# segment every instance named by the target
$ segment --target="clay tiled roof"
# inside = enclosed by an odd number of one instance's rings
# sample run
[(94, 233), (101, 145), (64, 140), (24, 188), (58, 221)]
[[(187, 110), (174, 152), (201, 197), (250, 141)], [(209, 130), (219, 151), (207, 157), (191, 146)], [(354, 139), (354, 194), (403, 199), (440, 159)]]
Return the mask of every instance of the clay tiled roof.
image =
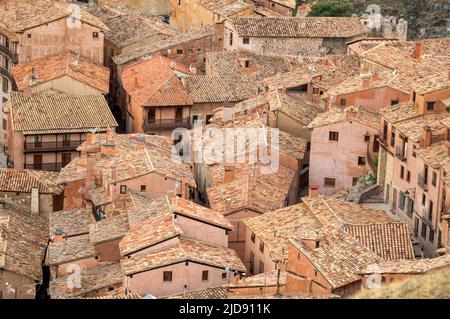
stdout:
[(198, 30), (193, 29), (162, 41), (152, 44), (129, 50), (112, 58), (117, 65), (121, 65), (140, 58), (143, 57), (159, 53), (160, 51), (169, 49), (179, 45), (193, 41), (198, 40), (205, 38), (212, 37), (214, 33), (214, 27), (211, 25), (207, 25)]
[(345, 201), (329, 196), (320, 196), (316, 197), (302, 197), (302, 200), (308, 208), (319, 220), (324, 225), (333, 225), (356, 224), (366, 224), (392, 222), (392, 219), (383, 211), (370, 208), (357, 204)]
[(421, 158), (425, 163), (433, 168), (437, 169), (442, 166), (445, 166), (450, 160), (450, 156), (448, 156), (448, 141), (442, 141), (425, 148), (416, 149), (415, 154)]
[(71, 289), (68, 284), (69, 280), (68, 276), (60, 277), (50, 282), (49, 293), (52, 299), (63, 298), (72, 298), (104, 288), (119, 285), (122, 283), (123, 275), (120, 264), (116, 263), (117, 264), (104, 264), (94, 268), (85, 271), (81, 273), (81, 288)]
[(380, 259), (377, 255), (362, 245), (348, 233), (339, 228), (324, 228), (319, 233), (319, 248), (312, 248), (303, 243), (301, 238), (295, 238), (290, 241), (314, 266), (317, 270), (328, 282), (334, 289), (341, 287), (354, 282), (360, 280), (360, 276), (357, 273), (369, 265), (378, 263)]
[(208, 196), (210, 203), (212, 209), (227, 215), (239, 210), (248, 209), (261, 213), (274, 210), (284, 206), (288, 191), (294, 175), (294, 171), (280, 167), (278, 174), (256, 174), (252, 176), (250, 174), (241, 176), (237, 175), (233, 181), (215, 186), (208, 189)]
[(370, 224), (360, 225), (346, 225), (344, 229), (360, 242), (360, 243), (374, 252), (384, 260), (415, 259), (409, 228), (407, 222), (391, 222), (387, 223)]
[(233, 226), (223, 215), (210, 209), (187, 200), (180, 197), (174, 197), (171, 202), (171, 211), (175, 214), (183, 216), (211, 224), (228, 230), (232, 230)]
[(379, 267), (370, 268), (360, 271), (361, 274), (370, 274), (374, 273), (389, 274), (420, 274), (425, 273), (429, 271), (450, 267), (450, 257), (449, 253), (439, 257), (429, 259), (407, 260), (386, 261), (382, 262), (377, 265)]
[(274, 271), (262, 273), (252, 276), (241, 279), (238, 283), (230, 285), (230, 288), (238, 288), (257, 287), (284, 286), (286, 283), (286, 278), (287, 276), (285, 271), (280, 271), (280, 273), (278, 276), (278, 270), (274, 270)]
[(378, 129), (380, 124), (380, 118), (379, 114), (366, 109), (362, 107), (353, 106), (345, 109), (337, 108), (333, 108), (329, 111), (318, 114), (316, 118), (309, 124), (308, 128), (313, 128), (330, 125), (337, 123), (349, 121), (354, 121), (372, 128)]
[(119, 244), (121, 254), (123, 257), (138, 251), (152, 246), (181, 235), (182, 233), (181, 229), (174, 222), (173, 214), (168, 211), (149, 218), (138, 223), (131, 228), (129, 230)]
[(365, 33), (365, 29), (359, 18), (320, 17), (301, 18), (289, 17), (255, 17), (239, 17), (228, 20), (236, 30), (240, 37), (269, 37), (286, 38), (290, 37), (299, 38), (345, 38), (354, 37)]
[(47, 222), (45, 218), (32, 215), (28, 209), (7, 201), (4, 208), (0, 208), (0, 268), (16, 274), (30, 278), (37, 281), (42, 281), (42, 262), (44, 259), (45, 249), (48, 239)]
[(86, 195), (86, 199), (92, 201), (93, 205), (97, 207), (112, 203), (112, 199), (107, 192), (104, 187), (97, 187), (92, 190), (87, 192)]
[(131, 228), (143, 221), (150, 218), (167, 211), (170, 209), (170, 202), (168, 197), (164, 196), (153, 199), (144, 194), (138, 193), (130, 192), (127, 193), (129, 197), (127, 207), (127, 212), (129, 223)]
[(13, 192), (23, 192), (30, 193), (33, 188), (38, 188), (39, 193), (54, 194), (59, 194), (63, 191), (62, 187), (58, 186), (56, 182), (57, 181), (58, 173), (52, 172), (41, 171), (21, 169), (9, 169), (5, 168), (0, 170), (0, 191)]
[(447, 128), (442, 124), (442, 120), (448, 117), (448, 113), (437, 113), (435, 114), (430, 114), (423, 116), (403, 121), (394, 125), (395, 128), (407, 137), (412, 141), (416, 143), (422, 140), (424, 126), (430, 127), (433, 136), (444, 135)]
[(110, 31), (105, 32), (105, 39), (109, 41), (118, 47), (123, 48), (135, 43), (151, 37), (159, 36), (164, 39), (177, 34), (176, 30), (161, 22), (156, 19), (151, 20), (137, 15), (120, 15), (109, 19), (105, 22)]
[(208, 76), (200, 75), (198, 76), (190, 76), (185, 78), (185, 83), (189, 94), (192, 99), (193, 103), (207, 103), (222, 102), (226, 102), (239, 101), (228, 88), (228, 84), (219, 76)]
[(415, 92), (421, 95), (429, 94), (430, 93), (448, 88), (450, 87), (449, 70), (445, 70), (440, 72), (432, 74), (416, 81), (413, 83), (412, 87)]
[(291, 88), (311, 83), (313, 82), (313, 78), (319, 78), (321, 75), (314, 72), (309, 72), (303, 69), (295, 70), (279, 74), (263, 79), (262, 84), (269, 90), (277, 90), (281, 88)]
[(224, 286), (219, 286), (198, 290), (189, 291), (165, 297), (162, 297), (162, 299), (166, 299), (164, 298), (171, 299), (227, 299), (228, 297), (228, 290), (227, 286), (223, 285)]
[(409, 102), (404, 102), (394, 106), (380, 110), (380, 115), (391, 123), (393, 124), (399, 122), (415, 117), (417, 117), (420, 115), (418, 109), (413, 102), (407, 101)]
[(89, 223), (88, 214), (84, 208), (76, 208), (78, 209), (67, 210), (52, 212), (49, 215), (49, 235), (51, 236), (55, 234), (55, 232), (60, 232), (67, 236), (74, 236), (89, 233)]
[(109, 217), (100, 221), (90, 225), (90, 230), (89, 234), (91, 243), (96, 244), (108, 241), (119, 239), (123, 237), (127, 232), (129, 227), (128, 220), (126, 215), (116, 215), (118, 216)]
[(68, 76), (100, 91), (106, 95), (109, 91), (109, 69), (105, 67), (97, 65), (85, 59), (79, 58), (69, 53), (68, 54), (51, 56), (35, 60), (31, 62), (18, 65), (13, 67), (13, 73), (18, 90), (23, 91), (30, 87), (33, 87), (64, 76)]
[(86, 132), (92, 129), (104, 130), (109, 127), (116, 127), (117, 124), (103, 96), (88, 96), (57, 94), (33, 94), (29, 97), (19, 92), (10, 92), (10, 109), (12, 121), (12, 131), (21, 131), (25, 134), (62, 133), (69, 132)]
[(262, 215), (245, 220), (244, 222), (248, 229), (250, 231), (256, 235), (267, 247), (270, 251), (271, 260), (286, 260), (288, 256), (288, 252), (287, 248), (290, 238), (298, 236), (301, 231), (312, 229), (318, 229), (322, 226), (318, 219), (313, 215), (303, 203), (301, 203), (296, 205), (290, 206), (266, 213)]
[(300, 124), (306, 127), (318, 116), (321, 110), (319, 105), (311, 103), (305, 100), (295, 98), (287, 94), (275, 91), (275, 92), (269, 94), (269, 99), (270, 109), (279, 112), (286, 114), (289, 117)]
[(168, 265), (187, 261), (196, 262), (215, 267), (219, 267), (224, 269), (228, 267), (232, 270), (243, 272), (247, 271), (234, 250), (221, 246), (215, 246), (199, 242), (195, 240), (181, 238), (179, 243), (173, 246), (165, 248), (161, 250), (152, 252), (144, 256), (138, 256), (121, 260), (122, 268), (126, 275), (130, 275), (141, 272), (152, 270), (152, 269)]
[(279, 17), (283, 15), (279, 13), (271, 10), (262, 6), (257, 6), (254, 8), (254, 12), (259, 15), (265, 17)]
[(96, 254), (94, 246), (90, 241), (88, 234), (78, 236), (66, 238), (59, 242), (51, 242), (48, 247), (46, 263), (50, 265), (56, 265), (63, 264), (79, 260), (84, 259), (95, 257)]
[[(180, 65), (176, 66), (175, 62), (163, 56), (156, 56), (146, 61), (126, 67), (122, 73), (122, 77), (123, 85), (128, 94), (141, 106), (164, 106), (187, 105), (192, 105), (192, 101), (176, 72), (173, 68), (183, 68)], [(190, 73), (186, 69), (185, 73)]]
[[(21, 32), (48, 23), (68, 17), (72, 14), (73, 10), (70, 6), (70, 3), (50, 0), (23, 0), (13, 3), (12, 3), (7, 0), (0, 0), (0, 21), (10, 30), (14, 32)], [(81, 21), (107, 31), (107, 27), (97, 18), (90, 14), (85, 10), (81, 8), (79, 12)]]
[(222, 17), (230, 17), (238, 15), (242, 13), (243, 11), (250, 10), (250, 5), (242, 0), (198, 0), (198, 5), (206, 8), (212, 12)]

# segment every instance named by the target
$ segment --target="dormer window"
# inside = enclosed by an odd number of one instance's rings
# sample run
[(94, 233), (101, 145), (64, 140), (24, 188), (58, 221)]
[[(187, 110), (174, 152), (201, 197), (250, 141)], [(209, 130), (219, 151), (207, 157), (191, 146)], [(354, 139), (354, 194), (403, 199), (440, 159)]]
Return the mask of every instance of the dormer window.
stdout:
[(98, 38), (99, 36), (98, 32), (93, 32), (93, 38)]

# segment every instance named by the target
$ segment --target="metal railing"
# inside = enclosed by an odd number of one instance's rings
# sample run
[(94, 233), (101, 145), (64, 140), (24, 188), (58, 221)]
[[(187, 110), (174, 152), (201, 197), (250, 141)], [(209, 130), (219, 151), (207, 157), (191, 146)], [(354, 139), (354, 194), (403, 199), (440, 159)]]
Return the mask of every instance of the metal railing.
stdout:
[(60, 171), (63, 166), (63, 164), (61, 163), (36, 163), (32, 164), (25, 164), (24, 167), (26, 169), (38, 170), (49, 171)]
[(403, 148), (399, 146), (398, 145), (395, 149), (395, 156), (402, 161), (406, 161), (407, 158)]
[(425, 190), (425, 192), (428, 188), (428, 179), (423, 175), (419, 174), (418, 177), (418, 186)]
[(84, 142), (84, 140), (73, 140), (69, 141), (65, 141), (45, 142), (25, 142), (24, 145), (24, 151), (27, 152), (31, 152), (40, 151), (38, 152), (47, 151), (57, 151), (62, 150), (60, 151), (69, 150), (74, 150)]

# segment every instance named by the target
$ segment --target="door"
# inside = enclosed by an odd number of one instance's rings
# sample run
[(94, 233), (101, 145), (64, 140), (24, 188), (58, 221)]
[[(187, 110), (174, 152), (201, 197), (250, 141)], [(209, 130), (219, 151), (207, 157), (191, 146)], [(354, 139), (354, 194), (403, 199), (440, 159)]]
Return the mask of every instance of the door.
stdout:
[(397, 191), (394, 187), (393, 192), (392, 204), (392, 208), (395, 212), (396, 211), (397, 205)]
[(35, 135), (34, 138), (34, 147), (37, 148), (41, 148), (42, 146), (42, 136), (40, 135)]
[(379, 151), (379, 143), (378, 138), (379, 140), (379, 135), (375, 135), (373, 145), (373, 153), (378, 153)]
[(419, 220), (416, 216), (414, 219), (414, 237), (418, 237), (419, 225)]
[(62, 167), (64, 167), (68, 164), (70, 163), (71, 159), (71, 153), (63, 153), (61, 154), (62, 158)]
[(148, 108), (147, 118), (147, 122), (150, 123), (155, 123), (155, 119), (156, 113), (154, 108), (150, 108), (149, 110)]
[(66, 147), (70, 146), (70, 135), (68, 134), (64, 134), (63, 137), (63, 146)]
[(182, 120), (183, 112), (183, 108), (179, 107), (177, 107), (175, 113), (175, 119), (177, 123), (181, 122)]
[(33, 158), (33, 165), (35, 170), (42, 170), (42, 155), (38, 154), (40, 155), (34, 155)]

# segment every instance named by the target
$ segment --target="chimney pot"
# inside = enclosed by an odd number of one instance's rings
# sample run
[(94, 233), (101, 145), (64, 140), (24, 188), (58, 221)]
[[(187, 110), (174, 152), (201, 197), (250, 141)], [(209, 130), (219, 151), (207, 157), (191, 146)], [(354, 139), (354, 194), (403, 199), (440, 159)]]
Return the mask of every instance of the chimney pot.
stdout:
[(420, 59), (422, 54), (423, 46), (421, 42), (416, 42), (414, 54), (414, 58), (419, 59)]
[(423, 148), (428, 147), (431, 145), (432, 139), (432, 132), (430, 127), (426, 125), (426, 126), (423, 127), (422, 145)]

